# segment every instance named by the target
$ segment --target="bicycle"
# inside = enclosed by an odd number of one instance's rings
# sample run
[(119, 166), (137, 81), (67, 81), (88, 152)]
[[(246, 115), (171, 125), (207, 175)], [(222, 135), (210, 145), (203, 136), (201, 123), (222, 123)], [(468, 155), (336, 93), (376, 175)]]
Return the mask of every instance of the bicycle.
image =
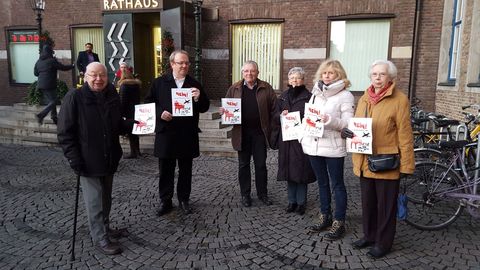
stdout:
[(401, 183), (406, 193), (409, 207), (408, 215), (406, 223), (422, 230), (438, 230), (446, 227), (455, 221), (466, 207), (470, 215), (476, 218), (480, 218), (480, 196), (477, 192), (477, 188), (480, 181), (479, 172), (480, 158), (477, 150), (476, 167), (473, 174), (469, 174), (465, 165), (465, 161), (463, 148), (470, 143), (465, 140), (461, 141), (444, 141), (440, 143), (440, 149), (452, 153), (450, 161), (445, 166), (442, 161), (421, 161), (416, 163), (415, 171), (413, 175), (403, 178)]

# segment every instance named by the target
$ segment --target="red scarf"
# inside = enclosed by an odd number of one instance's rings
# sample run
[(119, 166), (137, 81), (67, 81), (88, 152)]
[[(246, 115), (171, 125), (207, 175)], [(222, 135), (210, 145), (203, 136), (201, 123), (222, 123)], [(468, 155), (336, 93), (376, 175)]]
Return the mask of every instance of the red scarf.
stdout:
[(370, 86), (367, 91), (369, 96), (369, 100), (370, 104), (374, 105), (378, 103), (385, 94), (387, 90), (392, 84), (392, 82), (389, 82), (388, 84), (377, 93), (375, 93), (375, 89), (373, 85)]

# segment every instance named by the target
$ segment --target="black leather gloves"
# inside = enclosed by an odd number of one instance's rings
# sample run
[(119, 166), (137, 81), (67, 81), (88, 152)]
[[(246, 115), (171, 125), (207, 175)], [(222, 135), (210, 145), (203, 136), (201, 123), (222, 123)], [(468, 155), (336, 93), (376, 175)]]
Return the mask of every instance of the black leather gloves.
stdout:
[(352, 132), (351, 130), (347, 128), (343, 128), (341, 131), (341, 137), (344, 139), (349, 138), (353, 138), (354, 136), (353, 130)]

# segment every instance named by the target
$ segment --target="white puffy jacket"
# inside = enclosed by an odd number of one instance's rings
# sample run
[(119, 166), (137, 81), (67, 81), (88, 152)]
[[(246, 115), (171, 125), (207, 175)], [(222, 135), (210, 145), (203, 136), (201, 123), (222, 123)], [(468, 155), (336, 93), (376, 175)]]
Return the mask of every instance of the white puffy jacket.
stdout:
[[(332, 88), (328, 89), (329, 87), (323, 86), (324, 90), (320, 90), (317, 82), (312, 91), (312, 97), (309, 101), (320, 107), (323, 114), (328, 114), (329, 118), (327, 122), (324, 125), (324, 130), (323, 137), (303, 136), (298, 139), (301, 144), (305, 154), (314, 156), (335, 157), (342, 157), (347, 156), (345, 140), (341, 138), (341, 130), (346, 127), (347, 127), (349, 119), (354, 116), (354, 96), (348, 91), (343, 88), (343, 82), (339, 81), (329, 86)], [(334, 87), (340, 85), (336, 83), (340, 83), (341, 87), (342, 88)]]

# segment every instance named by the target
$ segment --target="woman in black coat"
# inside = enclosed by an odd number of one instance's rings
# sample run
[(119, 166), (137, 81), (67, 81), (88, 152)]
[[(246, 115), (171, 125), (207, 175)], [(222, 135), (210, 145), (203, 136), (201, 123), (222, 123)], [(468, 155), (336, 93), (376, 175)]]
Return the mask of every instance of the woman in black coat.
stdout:
[[(129, 119), (134, 119), (135, 105), (140, 104), (140, 93), (141, 81), (134, 78), (130, 70), (126, 69), (122, 74), (118, 83), (119, 90), (121, 101), (121, 107), (122, 117)], [(136, 158), (141, 155), (139, 145), (139, 136), (132, 134), (131, 129), (128, 134), (129, 141), (130, 145), (130, 155), (124, 157), (125, 159), (129, 159)]]
[[(283, 141), (282, 136), (278, 136), (278, 143), (279, 150), (278, 159), (278, 170), (277, 181), (287, 181), (288, 199), (288, 205), (285, 212), (291, 212), (295, 211), (301, 215), (305, 213), (306, 207), (307, 185), (315, 181), (315, 177), (308, 158), (303, 152), (301, 144), (297, 140)], [(289, 88), (283, 92), (277, 102), (274, 117), (275, 124), (280, 128), (280, 115), (285, 115), (290, 112), (299, 111), (302, 119), (304, 115), (305, 104), (309, 101), (311, 94), (306, 88), (304, 84), (304, 70), (299, 67), (294, 67), (288, 72)]]

